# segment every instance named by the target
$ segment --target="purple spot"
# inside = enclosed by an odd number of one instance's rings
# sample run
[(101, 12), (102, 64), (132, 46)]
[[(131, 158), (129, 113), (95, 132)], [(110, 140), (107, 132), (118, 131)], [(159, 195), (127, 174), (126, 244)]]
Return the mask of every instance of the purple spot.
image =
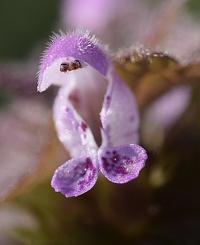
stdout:
[(109, 164), (107, 160), (107, 158), (103, 157), (102, 158), (103, 164), (105, 167), (109, 166)]
[(130, 122), (134, 122), (135, 120), (135, 116), (133, 114), (130, 118)]
[(85, 122), (81, 122), (81, 129), (85, 132), (88, 127)]
[(53, 177), (52, 182), (52, 187), (54, 187), (56, 191), (58, 191), (69, 197), (70, 196), (76, 196), (81, 194), (89, 190), (93, 186), (96, 181), (97, 177), (97, 169), (90, 157), (85, 157), (87, 158), (75, 159), (69, 160), (69, 161), (59, 167), (56, 171)]
[(125, 168), (121, 166), (117, 166), (115, 169), (115, 170), (117, 174), (121, 174), (122, 175), (127, 174), (127, 172)]
[(106, 108), (108, 109), (110, 107), (111, 101), (111, 96), (107, 95), (109, 96), (106, 96)]
[(65, 109), (67, 113), (71, 111), (70, 110), (68, 107)]
[(107, 101), (111, 100), (111, 96), (107, 96), (106, 99)]
[[(140, 170), (144, 167), (144, 164), (147, 158), (147, 156), (145, 150), (141, 147), (140, 146), (131, 144), (132, 145), (127, 145), (116, 147), (112, 147), (104, 149), (101, 150), (100, 155), (100, 169), (101, 171), (104, 175), (106, 177), (111, 181), (115, 183), (125, 183), (135, 178), (139, 175)], [(111, 152), (112, 154), (111, 155), (107, 154), (107, 152)]]

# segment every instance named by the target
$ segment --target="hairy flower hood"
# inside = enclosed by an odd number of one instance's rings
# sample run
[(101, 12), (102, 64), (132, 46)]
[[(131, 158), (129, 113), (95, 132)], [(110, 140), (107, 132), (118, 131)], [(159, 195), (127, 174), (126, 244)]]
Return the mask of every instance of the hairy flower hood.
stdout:
[(132, 93), (129, 89), (118, 76), (113, 68), (111, 60), (105, 48), (88, 32), (81, 32), (77, 31), (67, 35), (62, 34), (54, 38), (45, 52), (42, 59), (40, 67), (38, 86), (38, 90), (41, 92), (47, 89), (50, 85), (54, 84), (60, 86), (54, 105), (54, 119), (59, 139), (70, 153), (73, 158), (62, 165), (56, 170), (52, 179), (52, 188), (68, 197), (81, 195), (93, 187), (96, 182), (99, 171), (109, 180), (115, 183), (125, 183), (137, 177), (147, 158), (146, 152), (141, 146), (137, 145), (138, 137), (139, 118), (136, 103)]

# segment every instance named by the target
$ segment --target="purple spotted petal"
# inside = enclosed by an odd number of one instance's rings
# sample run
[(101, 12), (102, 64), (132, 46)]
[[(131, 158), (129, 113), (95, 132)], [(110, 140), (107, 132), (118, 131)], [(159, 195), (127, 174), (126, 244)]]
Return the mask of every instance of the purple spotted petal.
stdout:
[(147, 156), (146, 152), (141, 146), (133, 144), (122, 146), (117, 147), (103, 148), (99, 150), (99, 154), (98, 155), (99, 159), (100, 169), (103, 174), (106, 178), (112, 182), (122, 184), (134, 179), (138, 176), (140, 171), (144, 166)]
[(84, 156), (97, 151), (97, 146), (92, 133), (86, 122), (85, 122), (77, 112), (72, 104), (69, 99), (74, 88), (70, 87), (65, 86), (65, 87), (60, 88), (54, 104), (54, 120), (58, 135), (59, 139), (70, 153), (72, 157), (79, 157)]
[(129, 89), (120, 79), (113, 71), (108, 79), (109, 79), (109, 83), (103, 106), (101, 113), (102, 129), (102, 147), (113, 146), (117, 146), (127, 144), (138, 143), (138, 136), (139, 118), (138, 111), (133, 93)]
[(96, 182), (98, 174), (98, 170), (96, 166), (96, 160), (89, 157), (83, 157), (76, 159), (72, 159), (68, 161), (59, 167), (55, 172), (51, 182), (52, 187), (54, 188), (56, 192), (60, 192), (67, 197), (75, 197), (80, 195), (88, 191), (93, 187)]

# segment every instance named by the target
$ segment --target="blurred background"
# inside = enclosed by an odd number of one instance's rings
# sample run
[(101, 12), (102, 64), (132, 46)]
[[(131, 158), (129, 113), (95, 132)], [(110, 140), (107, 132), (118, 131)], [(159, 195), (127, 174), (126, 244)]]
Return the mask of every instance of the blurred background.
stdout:
[[(200, 199), (199, 195), (200, 177), (200, 118), (199, 114), (200, 106), (200, 1), (196, 0), (79, 0), (37, 0), (33, 1), (29, 0), (12, 1), (0, 0), (0, 155), (0, 245), (32, 244), (36, 245), (65, 244), (73, 245), (82, 244), (137, 244), (141, 245), (174, 244), (200, 245)], [(52, 120), (51, 109), (56, 92), (55, 88), (41, 94), (36, 92), (38, 65), (41, 54), (53, 31), (68, 31), (77, 27), (83, 27), (90, 30), (110, 48), (117, 71), (133, 91), (137, 99), (141, 116), (140, 135), (140, 142), (148, 152), (149, 158), (147, 165), (138, 179), (125, 185), (115, 185), (101, 177), (91, 191), (77, 198), (66, 199), (60, 194), (54, 192), (50, 185), (51, 177), (56, 167), (70, 157), (57, 139)]]

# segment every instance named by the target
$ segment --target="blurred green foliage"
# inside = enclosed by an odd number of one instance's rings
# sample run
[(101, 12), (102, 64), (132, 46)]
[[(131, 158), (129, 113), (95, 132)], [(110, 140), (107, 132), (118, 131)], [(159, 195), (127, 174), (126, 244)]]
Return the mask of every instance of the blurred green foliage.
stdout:
[(0, 112), (3, 108), (4, 111), (5, 108), (9, 103), (11, 99), (9, 93), (6, 92), (8, 91), (1, 90), (0, 93)]
[(198, 0), (189, 0), (188, 3), (188, 8), (192, 14), (193, 13), (196, 17), (200, 17), (200, 1)]
[(36, 1), (28, 0), (11, 1), (5, 0), (0, 0), (0, 28), (1, 32), (0, 37), (0, 60), (8, 59), (21, 58), (25, 56), (34, 48), (35, 48), (42, 39), (46, 39), (51, 31), (54, 30), (55, 25), (58, 18), (59, 10), (59, 1), (55, 0), (34, 0)]

